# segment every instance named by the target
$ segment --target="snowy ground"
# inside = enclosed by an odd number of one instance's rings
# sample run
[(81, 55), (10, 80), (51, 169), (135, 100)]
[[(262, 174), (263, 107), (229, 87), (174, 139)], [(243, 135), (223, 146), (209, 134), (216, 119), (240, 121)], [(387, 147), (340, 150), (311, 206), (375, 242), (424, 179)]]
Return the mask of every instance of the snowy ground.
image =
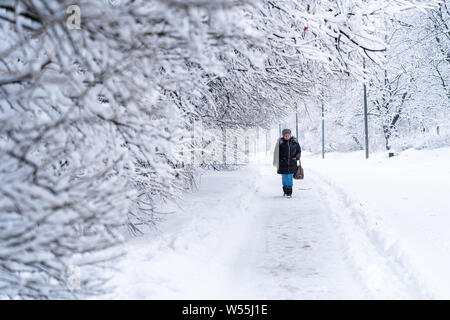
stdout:
[(450, 236), (446, 229), (450, 222), (448, 190), (450, 186), (448, 162), (450, 153), (450, 148), (431, 151), (408, 151), (390, 160), (380, 154), (367, 161), (363, 159), (362, 153), (327, 155), (326, 161), (314, 156), (306, 156), (303, 161), (307, 179), (295, 182), (293, 199), (282, 199), (281, 180), (267, 158), (262, 155), (249, 166), (233, 172), (209, 172), (201, 178), (199, 190), (186, 195), (181, 207), (159, 224), (158, 231), (146, 236), (134, 239), (127, 244), (128, 257), (120, 263), (120, 269), (111, 282), (117, 288), (108, 298), (137, 299), (303, 299), (384, 298), (389, 299), (450, 297), (450, 277), (445, 276), (450, 267)]
[[(447, 272), (450, 268), (450, 147), (432, 150), (407, 150), (392, 158), (387, 158), (387, 153), (371, 155), (370, 160), (365, 160), (362, 152), (354, 153), (330, 154), (325, 161), (312, 157), (306, 159), (305, 163), (311, 171), (312, 178), (316, 181), (321, 193), (326, 194), (327, 201), (339, 230), (355, 265), (364, 276), (366, 282), (382, 296), (386, 294), (383, 282), (376, 279), (384, 273), (370, 255), (366, 253), (371, 248), (376, 250), (396, 276), (408, 287), (406, 291), (412, 298), (427, 298), (450, 299), (450, 277)], [(364, 237), (368, 242), (360, 242)]]

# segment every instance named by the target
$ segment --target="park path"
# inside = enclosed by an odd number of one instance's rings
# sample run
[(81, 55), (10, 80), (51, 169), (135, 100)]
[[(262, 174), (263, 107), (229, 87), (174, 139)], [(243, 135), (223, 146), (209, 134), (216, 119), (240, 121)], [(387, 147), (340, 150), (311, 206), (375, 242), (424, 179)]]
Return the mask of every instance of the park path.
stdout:
[[(263, 159), (234, 171), (206, 171), (198, 181), (198, 189), (185, 194), (179, 204), (165, 207), (166, 213), (157, 225), (157, 229), (144, 236), (131, 239), (126, 245), (127, 256), (120, 264), (110, 283), (116, 287), (106, 298), (131, 299), (356, 299), (379, 298), (405, 298), (409, 295), (397, 294), (407, 291), (388, 267), (376, 268), (372, 265), (367, 266), (368, 272), (383, 270), (383, 274), (370, 274), (367, 279), (355, 268), (349, 246), (343, 242), (342, 230), (333, 218), (320, 182), (311, 171), (305, 180), (295, 182), (292, 199), (282, 198), (281, 178), (267, 160)], [(366, 280), (375, 278), (384, 283), (377, 292), (368, 289)], [(377, 258), (371, 260), (385, 264), (384, 258), (374, 251), (366, 253)]]

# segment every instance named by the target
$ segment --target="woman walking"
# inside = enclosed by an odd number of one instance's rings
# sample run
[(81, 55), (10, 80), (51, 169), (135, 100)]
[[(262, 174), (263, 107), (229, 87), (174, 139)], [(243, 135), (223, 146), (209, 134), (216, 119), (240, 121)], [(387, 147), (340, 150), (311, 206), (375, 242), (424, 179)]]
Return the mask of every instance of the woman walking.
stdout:
[(275, 146), (274, 155), (274, 159), (273, 164), (277, 169), (277, 173), (282, 175), (282, 181), (284, 196), (290, 197), (292, 196), (293, 176), (297, 169), (297, 160), (300, 160), (301, 152), (301, 148), (296, 138), (291, 136), (291, 129), (283, 129), (282, 132), (282, 137), (278, 139), (278, 140)]

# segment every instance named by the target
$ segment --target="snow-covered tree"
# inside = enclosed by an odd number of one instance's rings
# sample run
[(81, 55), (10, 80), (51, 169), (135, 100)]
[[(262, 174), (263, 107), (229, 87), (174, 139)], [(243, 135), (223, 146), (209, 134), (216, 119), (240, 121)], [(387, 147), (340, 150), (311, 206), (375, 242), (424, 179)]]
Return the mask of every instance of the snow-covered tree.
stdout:
[[(196, 87), (198, 74), (189, 74), (189, 61), (201, 58), (200, 45), (207, 44), (211, 36), (205, 31), (196, 27), (198, 21), (190, 16), (203, 7), (213, 10), (224, 10), (229, 5), (226, 1), (213, 4), (191, 2), (189, 6), (177, 1), (129, 1), (117, 6), (108, 6), (104, 2), (81, 1), (81, 29), (68, 29), (66, 10), (71, 4), (67, 1), (5, 1), (2, 13), (2, 38), (0, 79), (2, 100), (0, 105), (1, 179), (0, 261), (2, 294), (12, 297), (37, 297), (42, 298), (71, 297), (80, 294), (92, 294), (101, 282), (101, 274), (92, 275), (87, 268), (81, 270), (81, 290), (66, 287), (66, 270), (68, 266), (95, 266), (119, 255), (110, 248), (120, 242), (117, 227), (126, 224), (135, 232), (154, 220), (155, 202), (162, 198), (175, 196), (176, 190), (185, 186), (171, 160), (172, 132), (183, 123), (183, 116), (190, 110), (182, 110), (169, 93), (177, 90), (184, 92)], [(221, 38), (219, 32), (211, 38)], [(191, 41), (199, 34), (199, 41)]]

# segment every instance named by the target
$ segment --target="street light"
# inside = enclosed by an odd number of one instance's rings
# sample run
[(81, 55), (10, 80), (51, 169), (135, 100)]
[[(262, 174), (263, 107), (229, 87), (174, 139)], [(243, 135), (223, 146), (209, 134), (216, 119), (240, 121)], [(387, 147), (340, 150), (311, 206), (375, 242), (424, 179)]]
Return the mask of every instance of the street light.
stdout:
[[(364, 117), (365, 137), (365, 154), (367, 160), (369, 157), (369, 148), (368, 129), (368, 117), (367, 98), (367, 91), (366, 84), (365, 81), (363, 85), (364, 99)], [(365, 71), (365, 58), (363, 58), (363, 68)]]
[(325, 126), (324, 109), (324, 104), (322, 101), (322, 159), (326, 158), (325, 157)]

